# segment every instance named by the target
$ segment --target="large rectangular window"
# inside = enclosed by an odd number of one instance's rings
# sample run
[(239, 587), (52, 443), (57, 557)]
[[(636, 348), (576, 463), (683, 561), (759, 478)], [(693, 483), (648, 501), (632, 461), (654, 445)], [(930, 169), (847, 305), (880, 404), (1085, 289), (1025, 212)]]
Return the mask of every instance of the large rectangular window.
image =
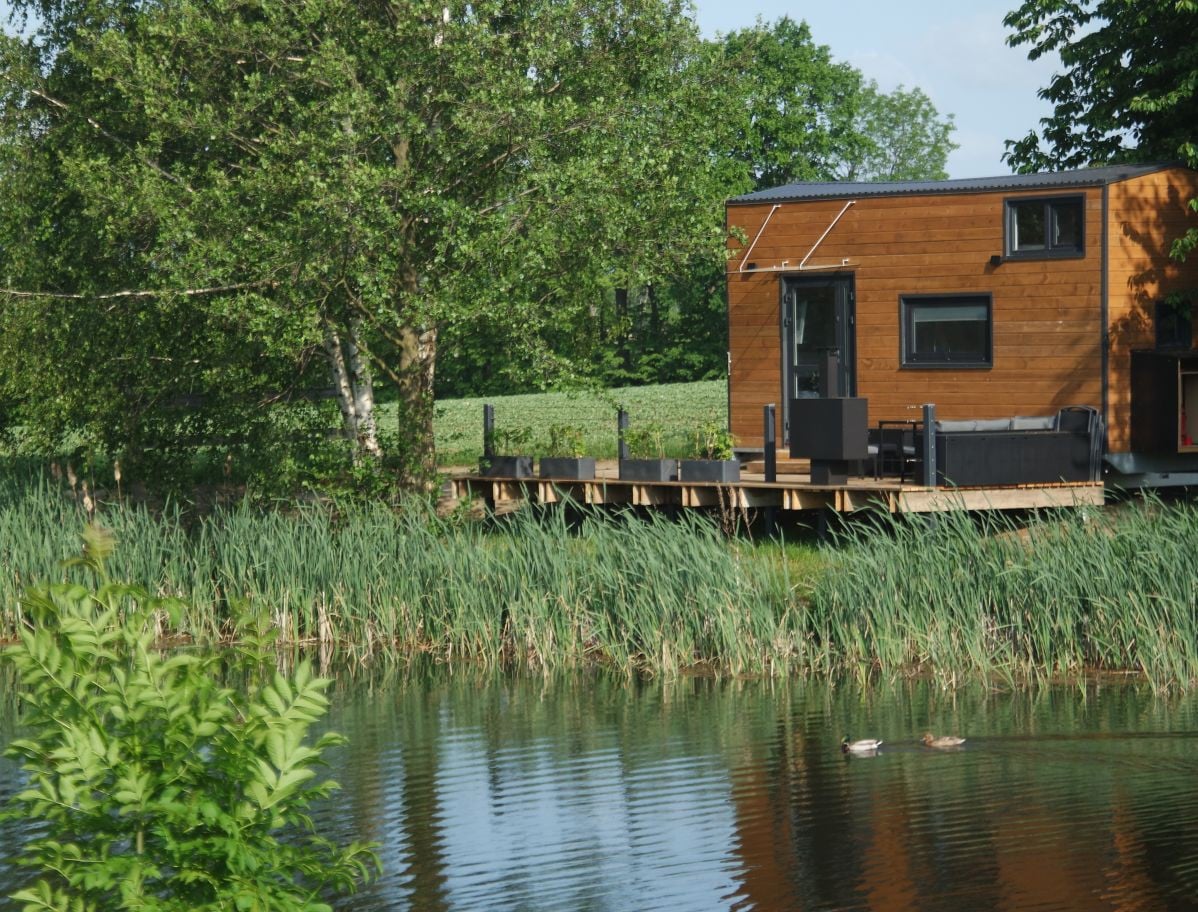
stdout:
[(1067, 196), (1061, 197), (1026, 199), (1007, 199), (1005, 204), (1004, 256), (1010, 258), (1080, 257), (1084, 255), (1084, 196)]
[(989, 294), (959, 294), (930, 296), (908, 295), (900, 298), (901, 336), (901, 363), (905, 367), (983, 368), (992, 366), (991, 324), (992, 301)]

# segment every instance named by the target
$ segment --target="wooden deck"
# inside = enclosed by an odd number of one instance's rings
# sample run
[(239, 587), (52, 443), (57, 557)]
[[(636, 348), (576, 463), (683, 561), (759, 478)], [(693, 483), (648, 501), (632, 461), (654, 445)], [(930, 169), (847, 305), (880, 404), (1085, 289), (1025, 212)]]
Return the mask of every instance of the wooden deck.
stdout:
[(1104, 489), (1102, 482), (991, 488), (932, 488), (885, 479), (850, 478), (848, 484), (836, 486), (812, 485), (806, 474), (779, 474), (777, 482), (766, 482), (760, 473), (743, 472), (739, 483), (647, 482), (620, 481), (613, 466), (601, 468), (592, 480), (491, 478), (470, 474), (452, 475), (447, 483), (449, 499), (460, 502), (481, 499), (497, 511), (507, 511), (529, 503), (549, 504), (567, 501), (588, 505), (625, 505), (651, 507), (747, 509), (772, 508), (785, 511), (828, 510), (844, 513), (877, 508), (890, 513), (923, 513), (953, 510), (1005, 510), (1103, 505)]

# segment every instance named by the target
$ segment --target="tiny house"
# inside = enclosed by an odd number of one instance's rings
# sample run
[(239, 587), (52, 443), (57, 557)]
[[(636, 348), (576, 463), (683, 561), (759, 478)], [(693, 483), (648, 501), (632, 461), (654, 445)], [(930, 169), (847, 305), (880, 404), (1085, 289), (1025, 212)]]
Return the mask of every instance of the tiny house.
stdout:
[(780, 445), (789, 439), (789, 402), (817, 394), (821, 370), (837, 370), (836, 384), (844, 395), (865, 398), (871, 424), (911, 419), (926, 402), (944, 419), (994, 419), (1016, 415), (1049, 415), (1069, 406), (1091, 406), (1104, 417), (1106, 473), (1130, 484), (1198, 483), (1198, 362), (1189, 300), (1198, 300), (1198, 253), (1182, 264), (1169, 257), (1172, 241), (1198, 222), (1189, 202), (1198, 197), (1198, 172), (1173, 164), (1144, 164), (989, 178), (887, 183), (799, 183), (734, 198), (725, 207), (731, 247), (727, 273), (730, 425), (742, 451), (763, 448), (762, 406), (777, 402)]

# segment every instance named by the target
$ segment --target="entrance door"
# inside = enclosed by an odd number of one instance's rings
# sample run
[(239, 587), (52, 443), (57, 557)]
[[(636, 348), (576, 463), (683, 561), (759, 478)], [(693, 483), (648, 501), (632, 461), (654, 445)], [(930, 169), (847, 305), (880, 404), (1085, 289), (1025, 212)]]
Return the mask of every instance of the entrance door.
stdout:
[(839, 395), (850, 396), (856, 395), (855, 346), (852, 276), (830, 276), (818, 278), (785, 278), (783, 290), (784, 407), (786, 411), (785, 438), (789, 443), (789, 401), (793, 398), (813, 398), (819, 396), (821, 366), (829, 352), (835, 353), (839, 363)]

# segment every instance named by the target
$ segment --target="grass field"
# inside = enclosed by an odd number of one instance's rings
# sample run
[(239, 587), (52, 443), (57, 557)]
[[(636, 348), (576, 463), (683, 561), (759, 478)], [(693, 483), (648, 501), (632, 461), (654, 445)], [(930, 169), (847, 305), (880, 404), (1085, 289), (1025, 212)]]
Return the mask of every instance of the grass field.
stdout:
[[(495, 405), (496, 429), (529, 428), (535, 441), (545, 441), (552, 426), (561, 425), (581, 429), (587, 455), (613, 459), (617, 449), (616, 412), (621, 406), (628, 411), (632, 428), (645, 424), (657, 424), (664, 430), (668, 456), (686, 456), (691, 432), (712, 421), (725, 426), (727, 422), (727, 383), (721, 380), (616, 389), (599, 392), (546, 393), (451, 400), (437, 402), (435, 428), (438, 461), (442, 466), (476, 463), (482, 451), (482, 412), (486, 402)], [(394, 421), (393, 412), (385, 412), (382, 421)]]

